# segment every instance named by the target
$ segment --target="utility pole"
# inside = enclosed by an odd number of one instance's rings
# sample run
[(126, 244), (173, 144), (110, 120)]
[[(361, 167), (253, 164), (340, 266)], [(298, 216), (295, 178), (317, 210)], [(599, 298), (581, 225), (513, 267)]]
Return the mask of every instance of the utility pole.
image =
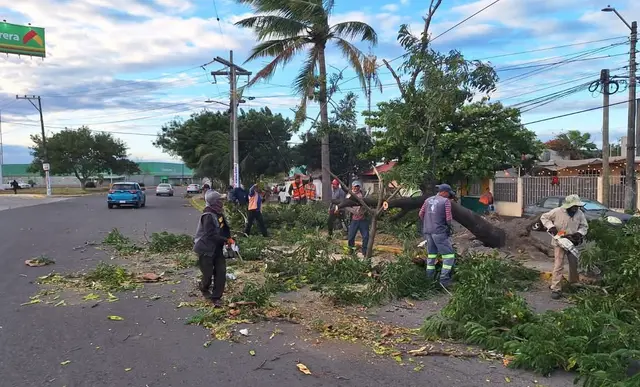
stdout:
[[(50, 166), (48, 157), (45, 131), (41, 101), (41, 97), (33, 95), (29, 96), (20, 96), (16, 95), (16, 99), (24, 99), (29, 101), (39, 113), (40, 118), (41, 130), (42, 141), (43, 165), (43, 170), (45, 171), (46, 191), (48, 197), (52, 195), (51, 189), (50, 172)], [(37, 100), (38, 104), (37, 105), (32, 101)]]
[(614, 12), (618, 17), (630, 30), (630, 49), (629, 72), (629, 98), (627, 138), (626, 171), (625, 169), (625, 210), (629, 212), (635, 212), (636, 206), (636, 193), (635, 188), (636, 184), (635, 169), (636, 141), (640, 140), (636, 135), (636, 66), (637, 32), (637, 22), (633, 21), (630, 25), (617, 10), (609, 5), (601, 10), (604, 12)]
[(238, 143), (237, 118), (237, 108), (239, 104), (244, 101), (238, 98), (237, 87), (237, 76), (245, 76), (249, 77), (252, 73), (233, 63), (233, 52), (231, 49), (228, 60), (217, 56), (214, 61), (226, 66), (229, 70), (210, 72), (214, 76), (229, 76), (230, 82), (230, 148), (229, 148), (231, 160), (230, 165), (230, 184), (235, 188), (240, 186), (239, 156)]
[(609, 205), (610, 191), (610, 171), (609, 158), (610, 154), (609, 145), (609, 100), (610, 92), (609, 87), (610, 77), (610, 73), (608, 69), (602, 69), (600, 76), (600, 82), (602, 86), (603, 102), (603, 113), (602, 136), (602, 161), (603, 203), (606, 207)]

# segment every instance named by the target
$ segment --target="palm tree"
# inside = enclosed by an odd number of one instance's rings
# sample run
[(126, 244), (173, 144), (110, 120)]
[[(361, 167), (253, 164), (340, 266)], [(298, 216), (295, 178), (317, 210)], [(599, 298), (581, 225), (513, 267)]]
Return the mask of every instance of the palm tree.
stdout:
[[(325, 51), (329, 43), (334, 43), (346, 58), (356, 73), (364, 89), (367, 87), (363, 65), (365, 54), (346, 39), (359, 39), (373, 45), (377, 44), (377, 34), (367, 23), (351, 21), (329, 25), (329, 19), (334, 7), (334, 0), (238, 0), (238, 2), (252, 6), (258, 15), (241, 20), (236, 25), (254, 29), (260, 42), (255, 46), (246, 62), (265, 57), (274, 58), (249, 82), (249, 86), (260, 80), (265, 80), (273, 76), (277, 67), (286, 65), (298, 54), (305, 52), (307, 57), (294, 81), (294, 88), (301, 97), (301, 103), (297, 110), (295, 123), (298, 127), (306, 118), (307, 97), (312, 93), (317, 81), (319, 88), (320, 119), (323, 134), (321, 144), (321, 159), (323, 188), (322, 193), (323, 201), (330, 201), (330, 158), (329, 137), (325, 130), (329, 126), (327, 88), (327, 68)], [(319, 73), (319, 77), (315, 76), (316, 69)]]
[[(377, 70), (379, 67), (377, 63), (377, 57), (370, 52), (365, 58), (363, 64), (363, 68), (365, 79), (366, 84), (365, 89), (367, 100), (368, 111), (371, 111), (371, 102), (372, 88), (374, 87), (380, 90), (382, 94), (382, 84)], [(367, 125), (367, 134), (371, 137), (371, 129), (369, 125)]]

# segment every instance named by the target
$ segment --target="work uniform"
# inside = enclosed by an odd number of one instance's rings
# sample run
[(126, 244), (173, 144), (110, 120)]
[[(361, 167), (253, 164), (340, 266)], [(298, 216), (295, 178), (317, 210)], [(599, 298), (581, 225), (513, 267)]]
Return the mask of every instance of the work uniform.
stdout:
[(248, 206), (247, 223), (244, 232), (245, 234), (249, 235), (254, 221), (258, 223), (260, 231), (264, 237), (268, 236), (267, 230), (261, 213), (262, 197), (256, 190), (256, 185), (254, 185), (249, 189), (248, 202), (249, 200)]
[[(554, 227), (557, 229), (559, 235), (570, 235), (578, 233), (585, 237), (588, 231), (588, 223), (584, 214), (581, 210), (577, 210), (573, 216), (568, 213), (566, 208), (558, 207), (542, 215), (540, 221), (544, 227), (548, 230)], [(574, 283), (578, 282), (578, 261), (577, 257), (569, 253), (559, 245), (555, 239), (552, 239), (551, 244), (554, 248), (554, 266), (550, 288), (552, 292), (561, 292), (561, 283), (563, 275), (564, 261), (566, 255), (569, 265), (569, 283)]]
[(311, 201), (314, 201), (316, 198), (316, 187), (314, 183), (312, 182), (305, 184), (305, 194), (307, 199)]
[(332, 187), (332, 204), (330, 207), (329, 212), (330, 214), (328, 224), (328, 232), (329, 236), (332, 236), (336, 223), (340, 224), (340, 227), (347, 229), (347, 226), (344, 217), (344, 211), (339, 211), (335, 214), (335, 201), (341, 201), (345, 199), (346, 193), (340, 187), (336, 188)]
[(426, 199), (420, 211), (419, 215), (422, 220), (422, 230), (424, 238), (427, 242), (427, 258), (426, 273), (429, 278), (433, 277), (435, 273), (437, 256), (440, 255), (443, 261), (440, 276), (440, 284), (447, 285), (451, 280), (451, 271), (455, 262), (455, 252), (452, 245), (451, 237), (452, 231), (451, 227), (452, 217), (451, 204), (450, 200), (440, 195), (436, 195)]
[(215, 203), (221, 200), (220, 196), (217, 192), (209, 191), (206, 196), (207, 206), (200, 217), (194, 239), (194, 246), (193, 250), (198, 256), (198, 263), (202, 275), (199, 287), (203, 293), (208, 293), (213, 283), (213, 289), (211, 293), (211, 297), (214, 301), (221, 299), (226, 285), (226, 260), (223, 254), (224, 245), (231, 236), (230, 229), (228, 223), (221, 210), (222, 206), (221, 203)]
[(291, 184), (289, 188), (289, 193), (291, 197), (293, 202), (299, 204), (297, 203), (302, 204), (306, 203), (306, 191), (304, 186), (302, 182), (298, 182), (294, 180)]

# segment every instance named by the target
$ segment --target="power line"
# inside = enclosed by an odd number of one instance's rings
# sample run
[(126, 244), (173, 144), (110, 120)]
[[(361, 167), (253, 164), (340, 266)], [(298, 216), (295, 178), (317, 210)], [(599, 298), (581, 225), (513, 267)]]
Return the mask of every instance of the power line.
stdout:
[(582, 45), (602, 42), (614, 40), (618, 40), (624, 38), (628, 40), (628, 37), (624, 36), (608, 38), (605, 39), (588, 41), (562, 45), (530, 50), (516, 52), (480, 58), (475, 59), (478, 60), (484, 60), (504, 57), (539, 52), (552, 50)]
[(566, 61), (561, 61), (549, 63), (545, 63), (534, 65), (527, 65), (518, 67), (516, 66), (508, 68), (495, 69), (496, 72), (505, 71), (523, 70), (524, 69), (545, 67), (560, 64), (566, 64), (570, 63), (586, 61), (595, 60), (620, 56), (625, 56), (629, 55), (628, 51), (627, 53), (622, 53), (610, 55), (605, 55), (597, 57), (579, 59), (575, 59)]
[(495, 0), (494, 2), (484, 7), (478, 11), (459, 22), (435, 37), (429, 41), (432, 42), (438, 38), (454, 29), (467, 21), (481, 13), (492, 6), (499, 2), (501, 0)]
[(622, 102), (613, 103), (608, 105), (595, 107), (574, 112), (556, 116), (546, 118), (525, 123), (521, 124), (524, 125), (524, 126), (547, 121), (553, 120), (583, 113), (601, 109), (605, 107), (606, 106), (611, 107), (609, 106), (614, 106), (622, 104), (626, 104), (629, 102), (627, 101), (620, 101)]

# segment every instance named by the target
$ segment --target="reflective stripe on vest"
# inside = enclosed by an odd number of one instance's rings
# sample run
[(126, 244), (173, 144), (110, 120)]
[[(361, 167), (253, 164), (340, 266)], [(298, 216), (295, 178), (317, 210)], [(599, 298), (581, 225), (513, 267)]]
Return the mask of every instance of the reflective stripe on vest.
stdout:
[(307, 199), (313, 199), (311, 200), (315, 199), (316, 195), (316, 189), (315, 184), (307, 184), (305, 191)]
[(298, 187), (298, 183), (294, 181), (292, 184), (293, 189), (292, 196), (293, 199), (296, 200), (303, 198), (306, 198), (306, 193), (303, 185), (301, 183)]

